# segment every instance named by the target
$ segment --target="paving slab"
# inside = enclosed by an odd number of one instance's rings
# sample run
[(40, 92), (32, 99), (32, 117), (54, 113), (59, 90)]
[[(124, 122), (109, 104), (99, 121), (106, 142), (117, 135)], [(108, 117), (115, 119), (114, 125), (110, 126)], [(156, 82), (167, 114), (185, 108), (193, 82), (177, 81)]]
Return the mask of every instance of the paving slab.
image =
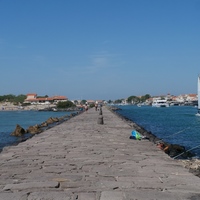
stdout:
[(15, 146), (7, 147), (0, 153), (0, 200), (18, 199), (23, 200), (72, 200), (76, 199), (81, 200), (119, 200), (154, 199), (164, 200), (169, 199), (200, 199), (200, 178), (194, 175), (184, 168), (182, 162), (171, 158), (163, 152), (153, 143), (147, 140), (136, 141), (128, 139), (134, 126), (105, 107), (102, 107), (102, 113), (104, 124), (98, 124), (99, 112), (93, 108), (74, 117), (69, 120), (31, 138), (26, 141)]
[(28, 194), (26, 193), (16, 192), (18, 193), (10, 193), (4, 192), (6, 193), (0, 193), (0, 200), (27, 200), (28, 196)]

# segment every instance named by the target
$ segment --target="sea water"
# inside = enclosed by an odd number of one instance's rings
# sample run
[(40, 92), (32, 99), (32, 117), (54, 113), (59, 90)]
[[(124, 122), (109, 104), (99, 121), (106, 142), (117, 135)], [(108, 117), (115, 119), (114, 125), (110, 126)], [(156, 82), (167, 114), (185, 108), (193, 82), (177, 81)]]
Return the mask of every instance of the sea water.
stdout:
[(63, 112), (43, 111), (1, 111), (0, 114), (0, 149), (1, 151), (3, 147), (19, 143), (19, 142), (32, 136), (31, 134), (25, 134), (25, 135), (21, 137), (11, 136), (11, 134), (15, 129), (17, 124), (19, 124), (22, 128), (26, 129), (30, 126), (33, 126), (37, 124), (40, 124), (48, 119), (48, 118), (53, 117), (60, 117), (68, 115), (69, 115), (73, 112)]
[(136, 106), (128, 105), (126, 106), (118, 106), (122, 109), (117, 112), (121, 115), (126, 117), (144, 128), (148, 131), (150, 131), (159, 138), (168, 143), (173, 144), (178, 144), (184, 146), (188, 150), (193, 149), (192, 152), (195, 153), (198, 158), (200, 157), (200, 116), (196, 116), (197, 108), (192, 106), (180, 106), (160, 107), (160, 108), (148, 106), (142, 106), (140, 107)]

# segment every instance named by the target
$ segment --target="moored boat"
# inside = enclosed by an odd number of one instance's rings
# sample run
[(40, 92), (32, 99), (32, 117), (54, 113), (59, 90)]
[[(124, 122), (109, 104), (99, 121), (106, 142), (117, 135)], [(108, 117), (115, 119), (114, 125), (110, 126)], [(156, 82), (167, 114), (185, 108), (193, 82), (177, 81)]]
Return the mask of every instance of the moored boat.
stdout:
[(163, 99), (155, 99), (152, 104), (152, 107), (169, 107), (169, 102), (168, 104), (167, 100)]

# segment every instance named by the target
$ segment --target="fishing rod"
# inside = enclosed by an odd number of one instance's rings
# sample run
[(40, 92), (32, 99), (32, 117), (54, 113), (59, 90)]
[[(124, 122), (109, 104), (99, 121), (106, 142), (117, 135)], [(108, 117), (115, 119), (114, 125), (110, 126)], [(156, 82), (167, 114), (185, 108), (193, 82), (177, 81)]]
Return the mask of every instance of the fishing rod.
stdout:
[(159, 139), (158, 142), (161, 141), (162, 141), (173, 136), (183, 132), (186, 130), (191, 128), (191, 126), (186, 128), (185, 128), (182, 130), (169, 135), (164, 138)]
[(200, 145), (198, 145), (186, 151), (181, 153), (174, 157), (172, 158), (175, 159), (180, 156), (183, 155), (183, 154), (195, 149), (200, 147)]
[(167, 136), (167, 137), (164, 138), (168, 138), (172, 136), (176, 135), (185, 131), (186, 130), (191, 128), (191, 126), (189, 127), (182, 129), (184, 130), (179, 131)]
[(159, 140), (160, 141), (162, 141), (164, 139), (169, 138), (173, 136), (183, 132), (188, 129), (190, 129), (195, 123), (196, 125), (196, 122), (190, 125), (190, 126), (183, 129), (179, 131), (169, 135), (164, 138)]

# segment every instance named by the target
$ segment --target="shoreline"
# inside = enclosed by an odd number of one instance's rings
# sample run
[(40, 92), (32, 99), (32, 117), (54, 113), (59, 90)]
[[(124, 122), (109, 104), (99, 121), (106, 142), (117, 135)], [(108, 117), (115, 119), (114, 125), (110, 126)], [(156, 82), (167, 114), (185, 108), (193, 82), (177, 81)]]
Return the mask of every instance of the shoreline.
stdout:
[(55, 105), (49, 104), (50, 105), (45, 104), (41, 105), (40, 104), (36, 105), (18, 106), (17, 106), (13, 104), (8, 102), (8, 103), (4, 104), (6, 103), (0, 103), (0, 112), (9, 111), (54, 111), (52, 110), (56, 108), (56, 112), (57, 110), (60, 111), (77, 111), (81, 109), (77, 107), (72, 109), (73, 108), (61, 109), (57, 109)]
[[(19, 140), (5, 146), (1, 148), (0, 149), (0, 155), (3, 150), (12, 146), (16, 146), (23, 142), (24, 142), (34, 137), (35, 136), (40, 134), (48, 130), (65, 122), (78, 115), (79, 115), (84, 111), (78, 111), (74, 110), (74, 112), (69, 115), (64, 115), (58, 118), (59, 121), (56, 121), (51, 123), (47, 123), (47, 126), (43, 126), (41, 125), (48, 121), (51, 117), (45, 121), (35, 125), (30, 125), (29, 127), (39, 126), (40, 128), (40, 132), (32, 133), (27, 132), (21, 136), (14, 136), (14, 135), (11, 137), (15, 137), (19, 139)], [(28, 110), (22, 110), (22, 112), (25, 111), (30, 111)], [(5, 110), (8, 111), (14, 111), (12, 110)], [(14, 129), (13, 132), (15, 131)], [(16, 109), (15, 111), (17, 111)]]
[[(144, 128), (128, 118), (123, 116), (116, 112), (119, 108), (110, 106), (108, 106), (108, 109), (113, 113), (123, 120), (127, 123), (133, 128), (140, 133), (145, 136), (148, 137), (149, 141), (155, 144), (160, 143), (158, 142), (162, 141), (162, 140), (153, 134), (152, 132), (148, 131)], [(200, 178), (200, 158), (190, 157), (186, 157), (188, 158), (183, 158), (175, 159), (181, 162), (185, 168), (189, 169), (189, 172), (193, 173), (196, 176)], [(169, 157), (174, 158), (168, 154), (167, 153), (163, 151), (163, 149), (162, 148), (163, 153), (167, 154)], [(163, 141), (163, 142), (170, 145), (170, 144)], [(194, 153), (193, 156), (195, 156)]]
[(55, 105), (33, 105), (21, 106), (15, 105), (12, 103), (9, 102), (5, 103), (0, 103), (0, 111), (25, 111), (34, 110), (38, 110), (43, 109), (48, 107), (52, 108), (50, 107), (55, 107)]

